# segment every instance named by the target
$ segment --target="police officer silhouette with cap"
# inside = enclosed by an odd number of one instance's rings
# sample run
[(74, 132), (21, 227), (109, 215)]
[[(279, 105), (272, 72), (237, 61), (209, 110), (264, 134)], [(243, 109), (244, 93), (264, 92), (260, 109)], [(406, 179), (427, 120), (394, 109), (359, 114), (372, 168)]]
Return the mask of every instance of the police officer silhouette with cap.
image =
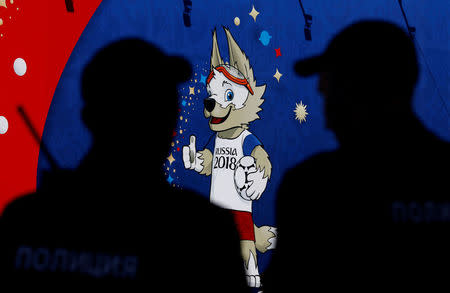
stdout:
[(339, 144), (336, 150), (313, 156), (287, 172), (278, 190), (276, 213), (279, 236), (277, 248), (263, 279), (266, 292), (289, 292), (291, 288), (343, 289), (347, 292), (364, 292), (369, 290), (429, 288), (445, 280), (439, 263), (449, 255), (447, 234), (450, 230), (449, 201), (446, 191), (445, 167), (449, 164), (449, 144), (429, 132), (415, 116), (412, 107), (412, 98), (419, 75), (419, 68), (414, 45), (408, 34), (394, 24), (383, 21), (360, 21), (347, 27), (333, 38), (324, 53), (295, 63), (295, 71), (301, 76), (319, 75), (318, 90), (323, 98), (326, 127), (334, 133)]
[(174, 189), (166, 181), (162, 173), (162, 165), (167, 156), (178, 113), (177, 84), (189, 79), (192, 72), (189, 63), (182, 58), (168, 56), (152, 45), (140, 39), (126, 39), (115, 42), (100, 50), (85, 67), (82, 78), (82, 96), (85, 103), (81, 118), (92, 133), (92, 148), (76, 170), (54, 170), (46, 175), (41, 187), (36, 193), (19, 198), (5, 209), (1, 222), (1, 269), (2, 279), (18, 288), (28, 288), (64, 291), (83, 288), (107, 290), (112, 289), (130, 292), (145, 290), (212, 292), (245, 292), (246, 286), (241, 262), (238, 237), (231, 217), (222, 210), (211, 205), (208, 200), (190, 191)]

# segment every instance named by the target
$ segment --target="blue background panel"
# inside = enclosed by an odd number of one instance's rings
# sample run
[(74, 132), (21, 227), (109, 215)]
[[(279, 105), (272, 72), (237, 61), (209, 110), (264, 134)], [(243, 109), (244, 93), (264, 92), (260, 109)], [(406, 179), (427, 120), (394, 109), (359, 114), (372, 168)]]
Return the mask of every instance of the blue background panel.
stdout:
[[(74, 169), (89, 149), (92, 138), (80, 119), (80, 112), (83, 105), (80, 94), (80, 82), (82, 69), (99, 49), (114, 41), (127, 37), (137, 37), (150, 41), (170, 55), (184, 56), (192, 65), (194, 72), (193, 79), (179, 86), (181, 117), (170, 153), (176, 161), (164, 165), (167, 179), (177, 187), (192, 189), (208, 198), (211, 178), (202, 176), (191, 170), (184, 170), (181, 153), (182, 145), (189, 145), (189, 135), (196, 134), (198, 150), (207, 143), (212, 134), (203, 115), (203, 99), (207, 96), (204, 84), (200, 83), (201, 75), (208, 76), (213, 29), (217, 27), (219, 47), (223, 59), (228, 60), (228, 48), (222, 26), (228, 27), (239, 45), (250, 59), (258, 85), (267, 84), (259, 120), (250, 124), (250, 130), (263, 144), (270, 157), (273, 166), (272, 177), (261, 199), (254, 203), (253, 213), (256, 225), (273, 225), (275, 220), (274, 207), (276, 190), (285, 171), (294, 165), (317, 153), (338, 147), (333, 134), (324, 127), (323, 102), (317, 91), (317, 77), (299, 78), (293, 73), (293, 63), (298, 59), (321, 53), (325, 49), (328, 42), (337, 32), (353, 22), (364, 19), (381, 19), (393, 22), (406, 29), (404, 20), (397, 1), (389, 0), (359, 0), (339, 1), (325, 0), (303, 1), (306, 12), (312, 15), (312, 41), (306, 41), (304, 34), (304, 19), (298, 1), (244, 0), (224, 1), (193, 0), (190, 16), (192, 25), (187, 28), (183, 22), (184, 1), (134, 1), (104, 0), (85, 29), (67, 64), (55, 93), (46, 123), (43, 139), (62, 166)], [(449, 27), (450, 3), (445, 0), (422, 1), (418, 0), (403, 1), (410, 25), (416, 27), (416, 42), (421, 69), (414, 99), (414, 111), (427, 128), (445, 140), (450, 141), (448, 112), (449, 83)], [(300, 101), (307, 106), (308, 115), (304, 124), (295, 119), (294, 108)], [(264, 270), (270, 257), (270, 252), (259, 256), (260, 271)], [(38, 185), (43, 170), (48, 168), (45, 158), (41, 155), (38, 170)], [(264, 30), (271, 36), (268, 44), (263, 44), (259, 39)], [(255, 21), (249, 14), (253, 5), (259, 13)], [(302, 185), (308, 182), (299, 182), (299, 188), (293, 196), (302, 196)], [(279, 82), (273, 76), (277, 69), (283, 74)], [(155, 89), (155, 94), (148, 99), (159, 98), (159, 89)], [(282, 55), (276, 58), (275, 50), (279, 48)], [(189, 87), (194, 87), (195, 95), (189, 94)], [(234, 23), (236, 16), (241, 20), (238, 26)]]

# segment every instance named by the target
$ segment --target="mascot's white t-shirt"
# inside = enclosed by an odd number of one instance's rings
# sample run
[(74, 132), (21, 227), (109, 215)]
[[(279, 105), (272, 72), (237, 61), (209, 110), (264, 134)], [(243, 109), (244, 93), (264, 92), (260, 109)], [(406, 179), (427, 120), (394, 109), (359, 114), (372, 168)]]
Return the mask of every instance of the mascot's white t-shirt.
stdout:
[(247, 130), (244, 130), (237, 138), (231, 139), (224, 139), (216, 135), (213, 153), (210, 198), (210, 202), (226, 209), (241, 211), (252, 212), (252, 201), (243, 199), (239, 194), (236, 189), (234, 181), (234, 171), (239, 160), (244, 156), (249, 156), (254, 148), (256, 146), (261, 144), (257, 138)]

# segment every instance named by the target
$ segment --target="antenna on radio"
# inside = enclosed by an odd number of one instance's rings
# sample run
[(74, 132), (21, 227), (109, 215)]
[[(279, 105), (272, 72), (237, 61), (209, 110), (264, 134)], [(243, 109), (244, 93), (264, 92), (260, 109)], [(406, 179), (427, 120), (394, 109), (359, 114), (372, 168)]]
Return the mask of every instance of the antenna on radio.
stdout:
[(411, 38), (413, 39), (414, 37), (415, 31), (416, 33), (416, 28), (409, 25), (408, 20), (406, 16), (406, 14), (404, 10), (402, 0), (398, 0), (399, 5), (408, 30), (408, 32)]
[(47, 147), (42, 141), (37, 131), (34, 127), (29, 117), (22, 106), (17, 106), (17, 110), (19, 114), (25, 123), (34, 139), (37, 144), (40, 145), (40, 149), (45, 156), (50, 165), (52, 170), (57, 171), (55, 170), (61, 169), (60, 168), (56, 161), (49, 151)]
[(447, 114), (448, 115), (449, 115), (449, 111), (446, 104), (444, 99), (442, 96), (433, 73), (428, 63), (425, 55), (419, 43), (415, 37), (416, 28), (409, 25), (409, 23), (405, 12), (403, 6), (402, 0), (398, 0), (399, 5), (410, 37), (412, 41), (416, 44), (423, 58), (426, 67), (428, 71), (436, 89), (439, 97)]

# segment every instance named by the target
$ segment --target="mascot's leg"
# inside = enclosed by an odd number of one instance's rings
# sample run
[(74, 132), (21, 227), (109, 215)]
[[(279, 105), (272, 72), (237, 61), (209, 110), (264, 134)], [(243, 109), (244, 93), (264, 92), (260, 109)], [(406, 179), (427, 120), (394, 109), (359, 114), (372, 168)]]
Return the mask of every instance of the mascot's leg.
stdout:
[(277, 229), (274, 227), (268, 226), (264, 226), (258, 227), (254, 224), (255, 237), (255, 241), (256, 247), (261, 253), (265, 253), (267, 250), (274, 249), (276, 246), (277, 234)]
[(240, 238), (241, 254), (243, 258), (244, 262), (244, 267), (248, 284), (250, 287), (254, 287), (258, 288), (261, 286), (259, 273), (258, 268), (256, 247), (255, 240), (256, 240), (255, 235), (254, 225), (251, 212), (239, 211), (232, 211), (234, 218), (237, 230)]
[(249, 287), (254, 287), (259, 288), (261, 285), (260, 281), (260, 277), (257, 263), (256, 246), (254, 241), (248, 240), (241, 240), (240, 245), (241, 243), (241, 253), (244, 261), (244, 265), (247, 281)]

